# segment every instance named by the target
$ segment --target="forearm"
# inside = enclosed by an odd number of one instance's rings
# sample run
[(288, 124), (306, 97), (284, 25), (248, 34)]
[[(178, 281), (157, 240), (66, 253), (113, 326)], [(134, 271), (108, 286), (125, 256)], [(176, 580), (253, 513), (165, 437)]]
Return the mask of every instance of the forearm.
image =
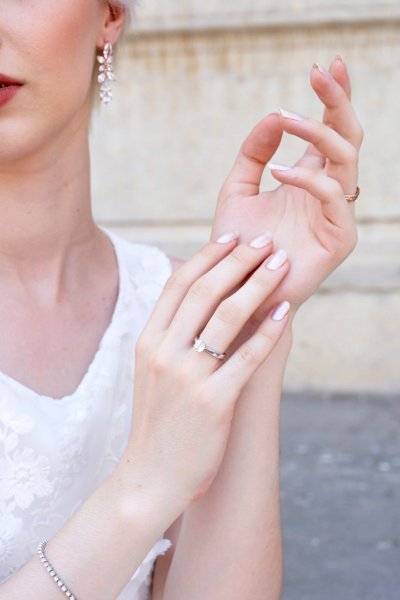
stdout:
[(276, 600), (281, 596), (282, 558), (279, 501), (279, 429), (280, 401), (283, 376), (292, 341), (291, 330), (287, 331), (267, 361), (261, 366), (242, 392), (236, 407), (227, 448), (221, 467), (216, 478), (204, 497), (193, 507), (185, 512), (179, 538), (165, 586), (163, 600), (174, 600), (179, 597), (188, 600), (203, 600), (207, 598), (218, 600)]
[[(181, 510), (172, 503), (167, 504), (164, 495), (154, 488), (150, 489), (146, 483), (129, 484), (129, 491), (125, 481), (120, 478), (118, 472), (115, 472), (96, 489), (71, 518), (49, 542), (45, 551), (48, 559), (64, 581), (78, 598), (88, 598), (99, 600), (113, 600), (127, 583), (150, 549), (179, 514)], [(33, 597), (43, 600), (55, 600), (62, 596), (57, 586), (41, 563), (38, 556), (34, 557), (0, 587), (0, 599), (15, 600)]]

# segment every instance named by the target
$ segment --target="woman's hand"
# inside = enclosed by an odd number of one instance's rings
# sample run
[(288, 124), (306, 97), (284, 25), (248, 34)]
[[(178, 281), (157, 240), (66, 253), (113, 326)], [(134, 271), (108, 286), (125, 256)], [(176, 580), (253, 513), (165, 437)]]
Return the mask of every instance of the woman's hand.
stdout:
[[(272, 239), (268, 234), (260, 237), (252, 244), (237, 245), (237, 233), (218, 242), (210, 242), (171, 275), (136, 346), (136, 362), (132, 430), (120, 467), (126, 483), (131, 475), (133, 485), (152, 483), (160, 493), (184, 506), (183, 510), (204, 495), (217, 473), (228, 439), (235, 403), (243, 387), (257, 368), (267, 357), (281, 336), (288, 321), (289, 303), (283, 303), (267, 316), (253, 335), (236, 352), (229, 352), (229, 347), (251, 315), (264, 300), (272, 294), (290, 269), (284, 250), (272, 255)], [(221, 360), (206, 352), (198, 353), (193, 346), (195, 336), (200, 336), (209, 346), (227, 354), (226, 358)]]
[[(235, 164), (220, 193), (212, 233), (213, 238), (225, 227), (240, 228), (243, 240), (248, 240), (262, 227), (271, 231), (278, 247), (284, 247), (288, 252), (291, 264), (290, 272), (273, 295), (268, 297), (252, 320), (253, 328), (271, 307), (282, 299), (288, 299), (295, 310), (317, 289), (322, 282), (354, 249), (357, 239), (354, 204), (347, 202), (344, 195), (355, 193), (358, 176), (358, 156), (363, 134), (350, 102), (350, 84), (346, 68), (341, 60), (335, 59), (328, 72), (315, 65), (311, 74), (312, 87), (325, 105), (324, 123), (283, 111), (268, 116), (255, 127), (243, 144)], [(272, 174), (282, 185), (272, 192), (261, 192), (259, 188), (264, 168), (277, 149), (284, 131), (308, 141), (309, 146), (304, 156), (291, 168), (271, 165)]]

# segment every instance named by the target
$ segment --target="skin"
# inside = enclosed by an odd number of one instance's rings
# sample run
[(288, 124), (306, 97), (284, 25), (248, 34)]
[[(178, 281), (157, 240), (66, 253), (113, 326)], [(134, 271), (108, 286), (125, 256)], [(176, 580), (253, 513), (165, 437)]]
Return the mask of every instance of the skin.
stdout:
[[(304, 117), (300, 121), (272, 113), (258, 124), (243, 143), (236, 161), (220, 193), (211, 236), (218, 235), (228, 224), (233, 228), (240, 226), (242, 238), (246, 240), (262, 227), (271, 231), (276, 245), (285, 249), (291, 258), (292, 267), (289, 275), (264, 307), (266, 311), (278, 300), (284, 298), (291, 302), (296, 311), (326, 278), (353, 250), (357, 241), (354, 203), (348, 203), (343, 195), (355, 193), (358, 179), (358, 160), (363, 132), (352, 107), (350, 82), (345, 64), (336, 58), (327, 72), (324, 68), (313, 67), (310, 79), (312, 88), (324, 105), (323, 123)], [(289, 171), (272, 170), (272, 174), (282, 185), (273, 191), (263, 192), (259, 189), (262, 173), (278, 148), (283, 131), (309, 142), (308, 150)]]
[[(348, 255), (356, 245), (355, 206), (344, 200), (343, 193), (354, 193), (357, 182), (357, 161), (363, 133), (350, 103), (351, 89), (346, 67), (340, 59), (334, 59), (328, 73), (312, 68), (311, 84), (325, 106), (323, 121), (328, 127), (309, 121), (297, 122), (273, 114), (257, 125), (243, 144), (231, 173), (220, 193), (212, 232), (214, 236), (230, 227), (240, 229), (242, 239), (249, 239), (263, 227), (273, 232), (276, 246), (288, 250), (291, 269), (276, 290), (251, 317), (231, 348), (231, 352), (249, 339), (274, 303), (284, 298), (291, 301), (290, 321), (301, 305), (321, 283)], [(210, 595), (216, 600), (232, 599), (275, 600), (280, 599), (282, 586), (282, 541), (279, 500), (279, 433), (280, 405), (283, 377), (292, 342), (292, 329), (289, 325), (276, 346), (242, 391), (236, 404), (226, 451), (217, 475), (204, 497), (178, 520), (168, 533), (175, 543), (175, 552), (158, 558), (154, 578), (154, 600), (173, 600), (177, 595), (199, 600)], [(273, 171), (273, 175), (283, 184), (273, 192), (259, 193), (259, 185), (262, 172), (276, 150), (284, 130), (310, 141), (309, 149), (291, 171)], [(208, 331), (206, 340), (218, 346), (218, 336)], [(336, 132), (333, 145), (330, 127)], [(318, 140), (319, 150), (312, 142)]]
[[(111, 316), (118, 288), (116, 259), (110, 242), (94, 223), (91, 210), (88, 130), (91, 105), (91, 77), (97, 48), (102, 48), (105, 40), (116, 41), (122, 29), (123, 13), (112, 16), (108, 6), (98, 0), (61, 0), (55, 3), (48, 0), (20, 0), (16, 2), (0, 0), (0, 71), (25, 83), (14, 100), (1, 108), (0, 129), (0, 273), (3, 291), (0, 301), (0, 324), (2, 335), (0, 362), (2, 370), (36, 391), (58, 398), (74, 391), (87, 369)], [(80, 332), (83, 326), (87, 333), (83, 341)]]
[[(123, 26), (123, 12), (112, 13), (100, 0), (20, 0), (16, 2), (0, 1), (0, 70), (25, 83), (14, 101), (0, 110), (0, 275), (3, 293), (0, 300), (2, 343), (0, 350), (0, 369), (40, 393), (56, 397), (73, 392), (89, 365), (112, 314), (118, 286), (116, 262), (111, 244), (93, 221), (90, 204), (88, 132), (91, 98), (90, 85), (96, 50), (108, 40), (115, 44)], [(334, 81), (314, 69), (311, 82), (326, 107), (325, 120), (332, 128), (271, 115), (258, 125), (243, 145), (237, 162), (219, 197), (211, 238), (231, 229), (240, 229), (241, 241), (246, 242), (267, 229), (273, 231), (276, 246), (287, 249), (292, 264), (287, 277), (244, 328), (236, 343), (246, 341), (268, 311), (282, 299), (290, 300), (293, 307), (289, 318), (322, 281), (348, 254), (355, 245), (354, 207), (343, 203), (343, 193), (352, 193), (355, 187), (357, 154), (362, 135), (349, 104), (349, 84), (344, 66), (336, 62), (331, 68)], [(243, 589), (253, 599), (279, 597), (281, 564), (278, 488), (278, 429), (281, 382), (291, 342), (290, 326), (275, 349), (244, 388), (237, 404), (224, 459), (212, 484), (193, 510), (176, 520), (167, 532), (176, 543), (175, 553), (169, 553), (169, 565), (158, 558), (155, 579), (155, 600), (185, 597), (195, 600), (195, 589), (201, 597), (200, 580), (212, 589), (214, 598), (244, 598)], [(284, 130), (316, 144), (295, 170), (273, 173), (284, 185), (271, 193), (258, 193), (259, 178), (266, 162), (273, 156)], [(243, 564), (256, 554), (260, 562), (240, 572), (226, 572), (227, 579), (221, 578), (221, 566), (213, 558), (230, 554), (230, 564)], [(206, 523), (214, 521), (212, 554), (192, 555), (196, 548), (207, 548)], [(238, 493), (238, 481), (261, 502), (250, 510), (244, 495)], [(218, 347), (219, 334), (208, 329), (207, 342)], [(259, 452), (249, 452), (248, 461), (240, 460), (252, 443)], [(341, 137), (332, 145), (332, 129)], [(234, 545), (234, 539), (246, 539), (248, 544)], [(226, 531), (229, 523), (231, 536), (216, 534)], [(261, 485), (260, 473), (269, 473)], [(259, 391), (268, 388), (267, 400)], [(353, 137), (343, 141), (349, 130)], [(82, 326), (87, 334), (82, 341)], [(174, 269), (181, 263), (174, 259)]]

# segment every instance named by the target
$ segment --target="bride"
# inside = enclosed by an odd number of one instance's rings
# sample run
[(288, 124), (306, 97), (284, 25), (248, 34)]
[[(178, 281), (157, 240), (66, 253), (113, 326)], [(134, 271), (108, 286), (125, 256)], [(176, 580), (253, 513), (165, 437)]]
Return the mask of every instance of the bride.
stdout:
[[(350, 103), (350, 85), (345, 63), (337, 57), (328, 70), (314, 65), (310, 81), (325, 110), (322, 123), (282, 108), (261, 121), (247, 137), (220, 192), (209, 242), (188, 261), (166, 256), (158, 247), (128, 242), (95, 222), (92, 216), (88, 132), (94, 89), (104, 103), (110, 101), (113, 76), (112, 55), (133, 3), (101, 0), (0, 0), (0, 452), (0, 599), (52, 598), (155, 600), (275, 600), (281, 595), (282, 556), (279, 508), (279, 409), (283, 376), (292, 341), (292, 321), (299, 307), (352, 251), (356, 243), (354, 204), (357, 194), (357, 161), (363, 134)], [(280, 186), (272, 192), (259, 191), (262, 172), (278, 148), (284, 131), (309, 142), (307, 152), (294, 166), (268, 164)]]

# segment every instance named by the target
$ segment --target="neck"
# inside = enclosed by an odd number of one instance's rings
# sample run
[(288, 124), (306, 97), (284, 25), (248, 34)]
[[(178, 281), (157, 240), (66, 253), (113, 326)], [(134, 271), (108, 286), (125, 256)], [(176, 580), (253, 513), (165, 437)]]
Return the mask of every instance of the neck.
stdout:
[(25, 283), (32, 277), (55, 280), (61, 276), (71, 254), (93, 242), (98, 232), (92, 217), (90, 193), (90, 166), (87, 127), (77, 127), (75, 131), (59, 137), (56, 141), (30, 156), (18, 162), (0, 164), (0, 275), (7, 275)]

